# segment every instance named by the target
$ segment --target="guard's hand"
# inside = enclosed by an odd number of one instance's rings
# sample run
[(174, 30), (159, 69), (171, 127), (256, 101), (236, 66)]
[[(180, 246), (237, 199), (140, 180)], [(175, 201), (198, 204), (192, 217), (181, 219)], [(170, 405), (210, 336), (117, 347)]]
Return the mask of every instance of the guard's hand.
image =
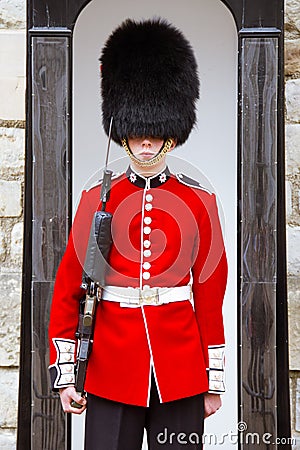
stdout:
[[(81, 414), (86, 408), (87, 401), (86, 398), (80, 396), (76, 391), (74, 386), (68, 386), (70, 387), (63, 388), (59, 390), (61, 402), (64, 412), (69, 413), (77, 414)], [(71, 407), (71, 403), (73, 400), (83, 406), (82, 407), (82, 408)]]
[(218, 394), (205, 393), (204, 396), (204, 418), (206, 418), (215, 413), (221, 406), (222, 405), (221, 396)]

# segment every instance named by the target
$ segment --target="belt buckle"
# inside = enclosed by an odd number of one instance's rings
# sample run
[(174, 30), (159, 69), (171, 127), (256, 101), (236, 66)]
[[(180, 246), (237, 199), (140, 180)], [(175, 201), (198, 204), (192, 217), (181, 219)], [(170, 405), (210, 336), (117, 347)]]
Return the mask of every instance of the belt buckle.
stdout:
[(148, 288), (146, 289), (140, 289), (139, 302), (140, 305), (144, 304), (146, 305), (157, 304), (155, 305), (159, 304), (159, 292), (158, 288)]

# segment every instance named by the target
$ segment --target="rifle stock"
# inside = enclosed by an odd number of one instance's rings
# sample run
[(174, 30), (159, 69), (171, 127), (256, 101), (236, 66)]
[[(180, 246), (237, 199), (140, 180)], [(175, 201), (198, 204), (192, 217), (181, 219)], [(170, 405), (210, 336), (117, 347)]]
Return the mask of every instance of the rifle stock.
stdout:
[[(92, 283), (88, 286), (88, 291), (85, 297), (83, 314), (80, 314), (80, 321), (78, 329), (79, 346), (76, 363), (75, 382), (75, 389), (81, 396), (85, 396), (84, 387), (88, 358), (92, 349), (93, 339), (93, 334), (96, 308), (98, 300), (98, 293), (99, 287)], [(83, 406), (74, 401), (70, 403), (72, 407), (81, 408)], [(95, 292), (91, 293), (91, 288)]]

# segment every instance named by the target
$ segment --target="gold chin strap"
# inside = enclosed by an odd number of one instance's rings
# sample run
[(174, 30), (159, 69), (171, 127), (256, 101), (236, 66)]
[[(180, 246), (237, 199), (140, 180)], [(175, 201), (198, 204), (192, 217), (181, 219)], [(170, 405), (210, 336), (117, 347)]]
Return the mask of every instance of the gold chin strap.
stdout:
[(126, 137), (125, 139), (124, 137), (121, 141), (123, 147), (128, 155), (131, 159), (133, 161), (138, 165), (141, 167), (149, 167), (156, 164), (158, 162), (163, 158), (165, 154), (169, 151), (173, 144), (172, 138), (168, 138), (158, 153), (152, 158), (146, 161), (141, 161), (133, 155), (128, 145)]

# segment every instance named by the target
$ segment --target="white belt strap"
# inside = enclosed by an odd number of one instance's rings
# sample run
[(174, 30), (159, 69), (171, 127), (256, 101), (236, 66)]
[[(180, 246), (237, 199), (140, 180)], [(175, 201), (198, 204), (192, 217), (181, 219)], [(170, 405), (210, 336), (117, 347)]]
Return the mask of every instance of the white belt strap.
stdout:
[(106, 286), (102, 292), (102, 299), (114, 302), (118, 302), (121, 306), (134, 307), (144, 305), (160, 305), (174, 302), (190, 300), (192, 291), (190, 285), (182, 286), (170, 288), (150, 288), (142, 289), (129, 287), (127, 288), (115, 286)]

